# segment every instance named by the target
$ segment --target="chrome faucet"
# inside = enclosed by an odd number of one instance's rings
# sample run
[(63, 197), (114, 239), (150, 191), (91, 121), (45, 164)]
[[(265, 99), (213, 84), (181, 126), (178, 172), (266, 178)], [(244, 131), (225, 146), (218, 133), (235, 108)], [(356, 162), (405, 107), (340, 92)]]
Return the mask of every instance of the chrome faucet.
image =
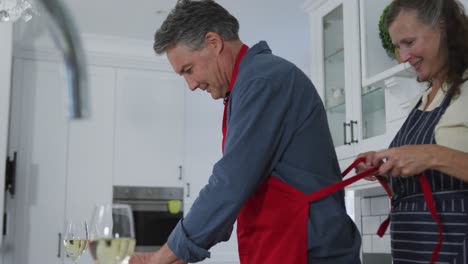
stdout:
[(56, 45), (62, 50), (67, 73), (67, 82), (68, 88), (67, 92), (68, 100), (67, 104), (69, 119), (80, 119), (89, 116), (89, 94), (87, 82), (87, 76), (85, 58), (79, 33), (70, 13), (61, 0), (39, 0), (59, 29), (59, 32), (52, 32)]

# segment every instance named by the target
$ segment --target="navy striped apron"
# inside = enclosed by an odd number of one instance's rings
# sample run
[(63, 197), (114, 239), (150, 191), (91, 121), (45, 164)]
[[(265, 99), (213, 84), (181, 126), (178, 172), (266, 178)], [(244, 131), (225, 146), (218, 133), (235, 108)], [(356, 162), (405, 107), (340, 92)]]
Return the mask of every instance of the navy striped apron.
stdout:
[[(423, 194), (422, 189), (417, 177), (388, 177), (395, 195), (392, 199), (391, 226), (391, 245), (394, 264), (413, 263), (430, 263), (432, 252), (438, 240), (438, 227), (428, 210)], [(431, 186), (437, 212), (442, 223), (443, 240), (442, 245), (437, 263), (468, 263), (468, 247), (467, 243), (468, 225), (468, 184), (462, 181), (435, 170), (426, 170), (424, 175)], [(411, 112), (389, 147), (397, 147), (405, 145), (424, 144), (436, 144), (434, 133), (435, 127), (450, 103), (450, 98), (446, 96), (440, 106), (431, 111), (424, 111), (418, 110), (421, 100)]]

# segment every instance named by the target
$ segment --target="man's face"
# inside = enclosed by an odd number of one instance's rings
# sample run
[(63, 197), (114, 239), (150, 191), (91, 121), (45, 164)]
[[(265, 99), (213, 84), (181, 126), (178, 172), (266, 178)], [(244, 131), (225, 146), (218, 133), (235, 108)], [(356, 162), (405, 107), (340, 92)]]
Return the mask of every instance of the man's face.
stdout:
[(191, 91), (199, 89), (209, 92), (213, 99), (218, 99), (223, 98), (228, 91), (229, 87), (229, 81), (227, 77), (223, 72), (220, 66), (220, 50), (215, 46), (208, 44), (203, 48), (196, 51), (192, 51), (183, 44), (179, 43), (176, 46), (167, 50), (167, 56), (175, 72), (184, 77)]

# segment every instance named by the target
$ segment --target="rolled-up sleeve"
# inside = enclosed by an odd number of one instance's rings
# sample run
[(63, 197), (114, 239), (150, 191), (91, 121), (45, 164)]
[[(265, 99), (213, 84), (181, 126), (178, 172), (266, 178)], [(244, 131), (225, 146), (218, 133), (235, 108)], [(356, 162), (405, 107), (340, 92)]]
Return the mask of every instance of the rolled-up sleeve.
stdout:
[(183, 219), (177, 225), (169, 237), (167, 242), (169, 247), (173, 251), (174, 251), (178, 258), (183, 259), (189, 262), (198, 262), (210, 257), (210, 252), (207, 250), (196, 245), (187, 235), (184, 229), (183, 224)]

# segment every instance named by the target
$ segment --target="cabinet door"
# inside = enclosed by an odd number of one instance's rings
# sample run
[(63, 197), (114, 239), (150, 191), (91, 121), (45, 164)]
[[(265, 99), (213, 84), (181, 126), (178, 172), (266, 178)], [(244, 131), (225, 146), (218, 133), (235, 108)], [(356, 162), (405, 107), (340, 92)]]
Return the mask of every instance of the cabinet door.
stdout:
[[(114, 102), (115, 70), (111, 68), (97, 67), (88, 67), (89, 76), (90, 105), (91, 113), (90, 117), (83, 120), (71, 121), (69, 128), (68, 167), (66, 210), (65, 218), (76, 221), (85, 220), (90, 220), (93, 208), (95, 204), (112, 202), (113, 139), (114, 129)], [(90, 263), (94, 263), (88, 251), (85, 251), (79, 262), (81, 264)]]
[(8, 207), (14, 208), (8, 218), (7, 236), (5, 240), (8, 244), (4, 246), (11, 250), (8, 254), (13, 263), (61, 263), (63, 254), (58, 254), (61, 244), (58, 233), (63, 232), (66, 180), (68, 122), (66, 116), (64, 100), (65, 96), (65, 76), (60, 64), (48, 62), (36, 62), (25, 60), (15, 60), (14, 64), (12, 114), (10, 135), (15, 135), (10, 138), (11, 151), (18, 151), (17, 172), (17, 187), (15, 195)]
[(146, 186), (183, 186), (180, 177), (180, 168), (183, 154), (184, 92), (185, 86), (182, 79), (173, 73), (151, 71), (120, 69), (117, 72), (115, 111), (115, 142), (114, 185)]
[(346, 126), (349, 119), (349, 97), (345, 88), (345, 59), (344, 38), (343, 3), (336, 1), (333, 5), (327, 6), (321, 19), (321, 29), (323, 33), (323, 54), (322, 58), (323, 64), (323, 97), (333, 141), (338, 152), (342, 152), (349, 151), (350, 142), (345, 132), (349, 131)]
[(360, 117), (359, 129), (360, 141), (365, 144), (364, 141), (369, 141), (371, 145), (382, 140), (387, 131), (386, 129), (388, 105), (386, 105), (385, 90), (385, 85), (383, 81), (377, 81), (395, 69), (403, 67), (405, 65), (398, 65), (396, 58), (391, 58), (383, 48), (380, 40), (378, 24), (383, 11), (387, 5), (392, 1), (390, 0), (360, 0), (360, 22), (361, 34), (362, 88), (356, 93), (360, 94), (359, 103), (360, 108), (357, 113)]
[[(4, 193), (5, 173), (7, 152), (8, 124), (10, 108), (10, 93), (12, 53), (12, 23), (0, 23), (0, 35), (2, 38), (0, 45), (0, 212), (4, 213)], [(0, 226), (3, 226), (3, 217), (0, 220)], [(3, 237), (0, 237), (0, 246), (2, 241)], [(2, 263), (0, 258), (0, 264)]]
[(312, 50), (313, 63), (316, 67), (312, 74), (314, 82), (316, 83), (326, 109), (330, 129), (337, 154), (341, 158), (346, 158), (354, 155), (354, 145), (352, 145), (357, 138), (356, 131), (353, 127), (354, 123), (350, 123), (357, 118), (353, 115), (353, 106), (354, 90), (357, 84), (359, 87), (359, 79), (355, 76), (360, 74), (358, 69), (359, 63), (359, 39), (354, 35), (358, 34), (358, 28), (357, 17), (358, 13), (357, 4), (355, 0), (344, 1), (338, 0), (324, 2), (311, 13), (311, 27), (313, 38), (317, 38), (313, 42), (314, 47)]

